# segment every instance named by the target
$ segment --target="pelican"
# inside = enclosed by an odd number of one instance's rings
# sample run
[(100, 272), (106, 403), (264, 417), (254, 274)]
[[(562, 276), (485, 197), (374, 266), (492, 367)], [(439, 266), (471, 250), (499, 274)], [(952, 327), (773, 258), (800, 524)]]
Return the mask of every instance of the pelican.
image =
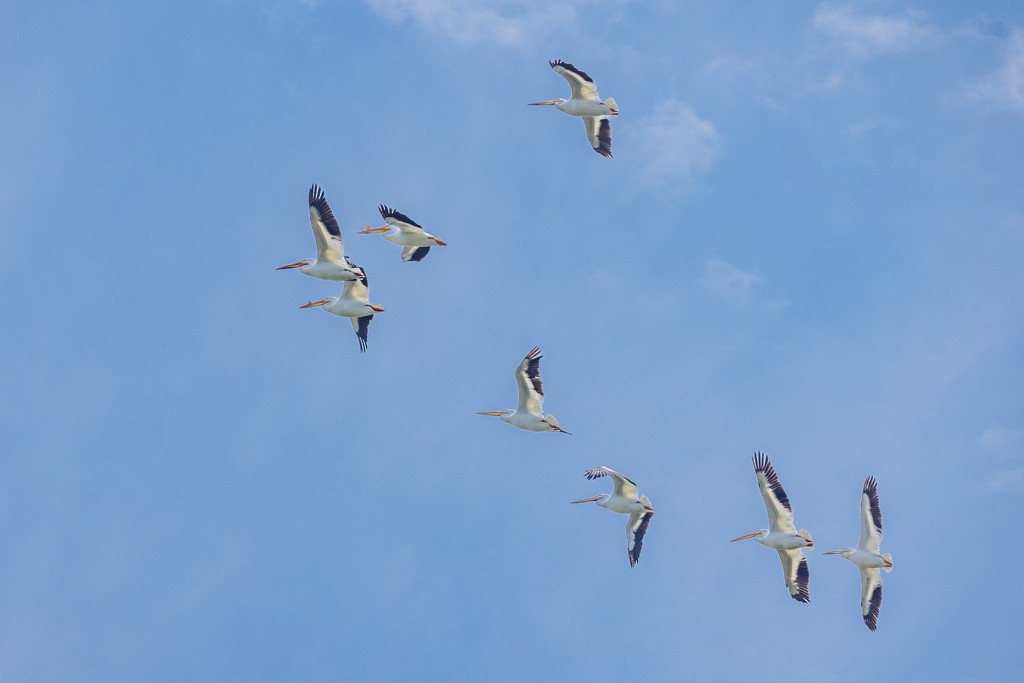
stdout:
[(860, 539), (857, 549), (845, 548), (838, 550), (825, 552), (824, 555), (841, 555), (859, 567), (862, 582), (861, 605), (863, 619), (869, 630), (875, 631), (882, 601), (882, 588), (879, 568), (889, 573), (893, 567), (892, 555), (888, 553), (883, 555), (879, 553), (882, 530), (882, 517), (877, 490), (877, 481), (870, 475), (863, 485), (861, 500), (861, 530)]
[(763, 453), (757, 452), (753, 458), (753, 463), (760, 489), (769, 517), (770, 529), (761, 529), (749, 534), (733, 539), (731, 542), (754, 538), (757, 542), (777, 550), (783, 565), (784, 578), (791, 596), (799, 602), (809, 603), (809, 573), (806, 560), (802, 552), (801, 548), (813, 549), (813, 540), (805, 528), (797, 532), (793, 522), (793, 512), (788, 498), (771, 463)]
[(538, 432), (549, 431), (571, 434), (561, 428), (553, 415), (543, 416), (542, 406), (544, 398), (542, 381), (540, 377), (539, 368), (541, 356), (539, 347), (534, 347), (524, 358), (518, 366), (515, 373), (519, 392), (519, 402), (516, 410), (487, 411), (477, 412), (481, 415), (497, 416), (503, 421), (521, 429)]
[(601, 494), (594, 497), (571, 501), (572, 504), (594, 502), (599, 506), (617, 513), (628, 514), (629, 518), (626, 526), (627, 550), (630, 566), (634, 567), (639, 560), (644, 536), (654, 513), (650, 500), (645, 496), (639, 496), (636, 484), (621, 474), (601, 465), (586, 471), (584, 476), (589, 480), (609, 476), (614, 479), (614, 489), (612, 494)]
[(368, 328), (374, 314), (384, 312), (384, 308), (378, 304), (369, 303), (369, 295), (368, 280), (365, 275), (361, 279), (345, 282), (341, 297), (327, 297), (318, 301), (310, 301), (299, 307), (303, 309), (323, 306), (323, 310), (336, 315), (350, 318), (362, 352), (366, 351)]
[(613, 98), (601, 100), (597, 92), (595, 83), (589, 75), (571, 64), (559, 60), (549, 61), (551, 68), (568, 82), (571, 88), (572, 97), (568, 101), (562, 98), (528, 103), (531, 105), (550, 105), (567, 114), (582, 117), (590, 144), (597, 153), (607, 158), (611, 158), (611, 132), (609, 116), (619, 116), (618, 106)]
[(391, 242), (402, 246), (401, 258), (404, 262), (415, 261), (421, 261), (427, 254), (432, 246), (448, 246), (445, 241), (424, 231), (422, 227), (407, 216), (384, 205), (379, 205), (380, 213), (388, 225), (380, 227), (375, 227), (368, 226), (357, 234), (368, 234), (383, 233), (384, 238)]
[(315, 183), (309, 190), (308, 198), (310, 221), (317, 248), (317, 260), (307, 259), (281, 266), (277, 270), (297, 268), (304, 274), (321, 279), (336, 281), (354, 281), (363, 277), (363, 271), (345, 256), (342, 236), (338, 222), (325, 198), (324, 191)]

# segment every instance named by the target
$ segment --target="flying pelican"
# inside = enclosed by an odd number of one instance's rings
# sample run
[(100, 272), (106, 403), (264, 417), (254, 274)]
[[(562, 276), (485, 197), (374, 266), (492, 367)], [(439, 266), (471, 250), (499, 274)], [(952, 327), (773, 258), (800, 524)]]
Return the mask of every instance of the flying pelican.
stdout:
[(302, 273), (316, 278), (334, 281), (353, 281), (363, 277), (363, 271), (345, 256), (342, 236), (338, 222), (325, 198), (324, 191), (315, 183), (309, 190), (308, 198), (310, 221), (317, 248), (317, 260), (307, 259), (281, 266), (276, 270), (299, 268)]
[(585, 471), (585, 477), (589, 480), (610, 476), (615, 480), (613, 494), (602, 494), (589, 498), (571, 501), (574, 504), (594, 502), (599, 506), (617, 513), (628, 514), (629, 518), (626, 526), (627, 552), (631, 567), (635, 567), (641, 552), (643, 539), (654, 511), (647, 496), (639, 496), (636, 484), (621, 474), (606, 467), (601, 466)]
[(369, 303), (369, 295), (368, 280), (365, 275), (359, 280), (345, 281), (341, 297), (327, 297), (318, 301), (310, 301), (299, 308), (323, 307), (323, 310), (336, 315), (350, 318), (362, 352), (366, 351), (368, 328), (374, 313), (384, 312), (384, 308), (378, 304)]
[(559, 60), (549, 61), (551, 68), (568, 82), (571, 87), (572, 99), (566, 100), (562, 98), (528, 103), (532, 105), (552, 105), (566, 114), (582, 117), (588, 138), (594, 150), (599, 154), (607, 158), (611, 158), (611, 130), (608, 116), (619, 116), (619, 109), (613, 97), (602, 101), (597, 92), (595, 83), (589, 75), (571, 64)]
[(763, 529), (731, 540), (731, 542), (753, 538), (759, 543), (777, 550), (782, 562), (785, 582), (792, 597), (799, 602), (809, 603), (809, 572), (801, 548), (813, 549), (813, 540), (805, 528), (797, 532), (793, 522), (793, 512), (788, 498), (771, 463), (763, 453), (757, 452), (753, 458), (754, 469), (757, 475), (760, 490), (767, 509), (771, 530)]
[(839, 554), (859, 567), (862, 582), (861, 603), (863, 620), (870, 631), (875, 631), (882, 601), (882, 587), (879, 568), (889, 572), (893, 569), (892, 555), (888, 553), (883, 555), (879, 554), (882, 531), (882, 520), (876, 480), (870, 475), (864, 483), (861, 500), (861, 530), (860, 539), (857, 549), (846, 548), (822, 553), (826, 555)]
[(448, 246), (445, 241), (424, 231), (422, 227), (404, 214), (399, 212), (384, 205), (379, 205), (379, 211), (388, 225), (376, 228), (368, 226), (357, 234), (366, 234), (383, 233), (384, 238), (391, 242), (402, 246), (401, 258), (404, 262), (413, 261), (421, 261), (427, 254), (432, 246)]
[(518, 366), (515, 373), (519, 392), (519, 402), (516, 410), (487, 411), (477, 412), (481, 415), (498, 416), (502, 420), (518, 428), (536, 432), (551, 431), (570, 434), (561, 428), (553, 415), (543, 416), (542, 406), (544, 398), (542, 381), (540, 377), (539, 368), (541, 356), (539, 347), (534, 347), (524, 358)]

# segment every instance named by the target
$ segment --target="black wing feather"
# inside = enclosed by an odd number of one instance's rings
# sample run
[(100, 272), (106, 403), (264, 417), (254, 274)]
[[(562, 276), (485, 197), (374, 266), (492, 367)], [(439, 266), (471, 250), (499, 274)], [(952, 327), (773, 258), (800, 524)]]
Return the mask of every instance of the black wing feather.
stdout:
[(391, 218), (409, 224), (413, 226), (423, 228), (421, 226), (406, 215), (384, 205), (380, 205), (379, 208), (380, 213), (384, 219)]
[(779, 502), (787, 511), (792, 512), (791, 504), (772, 465), (765, 454), (757, 451), (753, 459), (754, 468), (757, 473), (763, 473), (767, 480), (770, 488)]
[(316, 209), (330, 235), (337, 238), (341, 238), (341, 233), (339, 224), (333, 213), (331, 208), (326, 199), (323, 190), (315, 184), (310, 187), (308, 202), (310, 206)]
[(422, 261), (429, 252), (432, 247), (426, 246), (428, 247), (417, 247), (410, 255), (408, 261), (419, 262), (417, 261)]
[(869, 476), (866, 480), (864, 485), (863, 492), (869, 497), (870, 510), (874, 526), (880, 535), (882, 531), (882, 514), (880, 508), (880, 504), (877, 489), (877, 483), (873, 476)]
[(634, 533), (634, 546), (632, 550), (628, 552), (631, 567), (635, 567), (639, 559), (642, 547), (642, 543), (651, 519), (654, 513), (649, 512), (644, 514), (639, 525)]
[(868, 613), (863, 615), (864, 622), (870, 631), (876, 631), (877, 627), (877, 622), (880, 612), (880, 608), (882, 600), (882, 585), (878, 582), (869, 600)]
[(358, 339), (361, 352), (365, 352), (367, 348), (367, 341), (369, 325), (374, 316), (370, 315), (368, 316), (364, 316), (357, 319), (358, 327), (356, 334)]
[(555, 59), (557, 60), (549, 61), (549, 65), (553, 68), (557, 66), (561, 66), (567, 70), (578, 75), (585, 81), (592, 83), (594, 83), (593, 79), (588, 74), (571, 64)]

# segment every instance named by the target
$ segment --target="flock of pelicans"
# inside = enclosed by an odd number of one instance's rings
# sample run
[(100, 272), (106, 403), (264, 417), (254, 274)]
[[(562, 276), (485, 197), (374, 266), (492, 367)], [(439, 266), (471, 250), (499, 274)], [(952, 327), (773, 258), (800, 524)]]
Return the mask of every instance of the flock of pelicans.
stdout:
[[(310, 221), (317, 248), (317, 257), (280, 266), (278, 270), (298, 268), (302, 273), (320, 279), (344, 282), (342, 295), (308, 302), (299, 308), (321, 307), (327, 312), (350, 319), (362, 352), (366, 350), (369, 324), (375, 314), (385, 311), (383, 307), (369, 301), (369, 286), (365, 270), (346, 257), (340, 227), (320, 186), (312, 185), (308, 197)], [(809, 573), (803, 548), (813, 549), (814, 542), (806, 529), (796, 530), (791, 504), (769, 459), (760, 452), (752, 460), (769, 519), (769, 527), (731, 540), (752, 539), (779, 552), (788, 593), (798, 602), (809, 603)], [(890, 553), (880, 554), (882, 518), (875, 478), (868, 476), (861, 494), (861, 533), (857, 549), (848, 547), (824, 553), (841, 555), (859, 567), (862, 582), (861, 609), (864, 622), (871, 631), (876, 630), (882, 597), (880, 570), (891, 571), (893, 564)], [(614, 98), (600, 100), (592, 77), (572, 65), (556, 59), (548, 64), (571, 85), (572, 98), (534, 102), (530, 105), (551, 105), (568, 114), (582, 118), (589, 141), (597, 154), (611, 158), (611, 131), (609, 118), (620, 114)], [(570, 501), (574, 504), (593, 502), (606, 509), (629, 516), (626, 527), (628, 559), (632, 568), (638, 562), (644, 537), (654, 512), (650, 499), (639, 494), (635, 483), (620, 473), (603, 466), (585, 471), (588, 480), (611, 476), (614, 483), (613, 493)], [(495, 416), (517, 428), (537, 432), (565, 432), (552, 414), (543, 415), (544, 392), (540, 374), (540, 349), (536, 346), (522, 359), (515, 371), (519, 398), (516, 410), (482, 411), (480, 415)], [(444, 240), (427, 232), (405, 214), (383, 205), (378, 208), (387, 225), (363, 229), (357, 234), (382, 234), (385, 239), (402, 247), (402, 261), (421, 261), (434, 246), (447, 246)]]

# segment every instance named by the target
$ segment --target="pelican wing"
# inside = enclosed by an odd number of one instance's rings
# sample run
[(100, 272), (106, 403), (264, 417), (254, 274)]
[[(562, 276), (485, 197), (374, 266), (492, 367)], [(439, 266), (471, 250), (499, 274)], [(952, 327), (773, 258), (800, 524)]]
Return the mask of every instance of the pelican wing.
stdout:
[(637, 487), (635, 483), (621, 474), (604, 466), (599, 466), (586, 471), (585, 476), (588, 480), (592, 480), (603, 477), (612, 477), (614, 481), (614, 490), (613, 495), (623, 497), (633, 501), (639, 499)]
[(805, 603), (810, 603), (809, 590), (809, 572), (806, 559), (799, 549), (788, 550), (778, 549), (783, 568), (784, 578), (791, 596), (797, 601)]
[(563, 62), (560, 60), (549, 61), (551, 68), (568, 82), (572, 91), (572, 99), (578, 99), (599, 101), (595, 83), (589, 75), (571, 64)]
[(364, 270), (364, 277), (358, 280), (345, 281), (341, 298), (358, 302), (368, 302), (369, 298), (368, 279), (365, 274)]
[(361, 352), (365, 352), (367, 347), (368, 328), (370, 323), (374, 316), (371, 313), (371, 315), (350, 319), (359, 342)]
[(882, 586), (879, 568), (860, 568), (862, 583), (861, 601), (862, 615), (866, 626), (872, 631), (876, 630), (882, 599)]
[(423, 230), (421, 226), (406, 215), (384, 205), (380, 205), (379, 210), (382, 217), (389, 225), (396, 227), (404, 232), (422, 232)]
[(858, 549), (879, 554), (882, 531), (882, 517), (877, 490), (877, 483), (874, 478), (869, 476), (865, 482), (862, 493), (861, 504), (861, 534)]
[(609, 119), (603, 116), (599, 117), (594, 117), (586, 116), (582, 118), (590, 144), (597, 153), (607, 158), (611, 158), (611, 129)]
[(317, 248), (319, 261), (325, 261), (340, 265), (348, 265), (344, 256), (344, 247), (340, 227), (326, 199), (323, 190), (315, 184), (310, 187), (308, 198), (310, 221)]
[(417, 261), (422, 261), (430, 250), (430, 246), (423, 247), (411, 246), (407, 246), (402, 249), (401, 256), (402, 262)]
[(763, 453), (757, 452), (753, 458), (754, 469), (757, 475), (759, 486), (768, 514), (771, 530), (786, 533), (795, 534), (796, 530), (793, 521), (793, 512), (788, 498), (771, 463)]
[[(631, 567), (635, 567), (639, 559), (643, 544), (643, 540), (654, 512), (632, 513), (626, 525), (627, 547), (627, 551)], [(649, 501), (645, 496), (642, 501), (649, 505)]]
[(524, 358), (517, 368), (515, 374), (518, 386), (519, 398), (517, 412), (522, 413), (528, 413), (541, 416), (544, 396), (543, 391), (543, 386), (539, 370), (541, 356), (539, 347), (534, 347)]

